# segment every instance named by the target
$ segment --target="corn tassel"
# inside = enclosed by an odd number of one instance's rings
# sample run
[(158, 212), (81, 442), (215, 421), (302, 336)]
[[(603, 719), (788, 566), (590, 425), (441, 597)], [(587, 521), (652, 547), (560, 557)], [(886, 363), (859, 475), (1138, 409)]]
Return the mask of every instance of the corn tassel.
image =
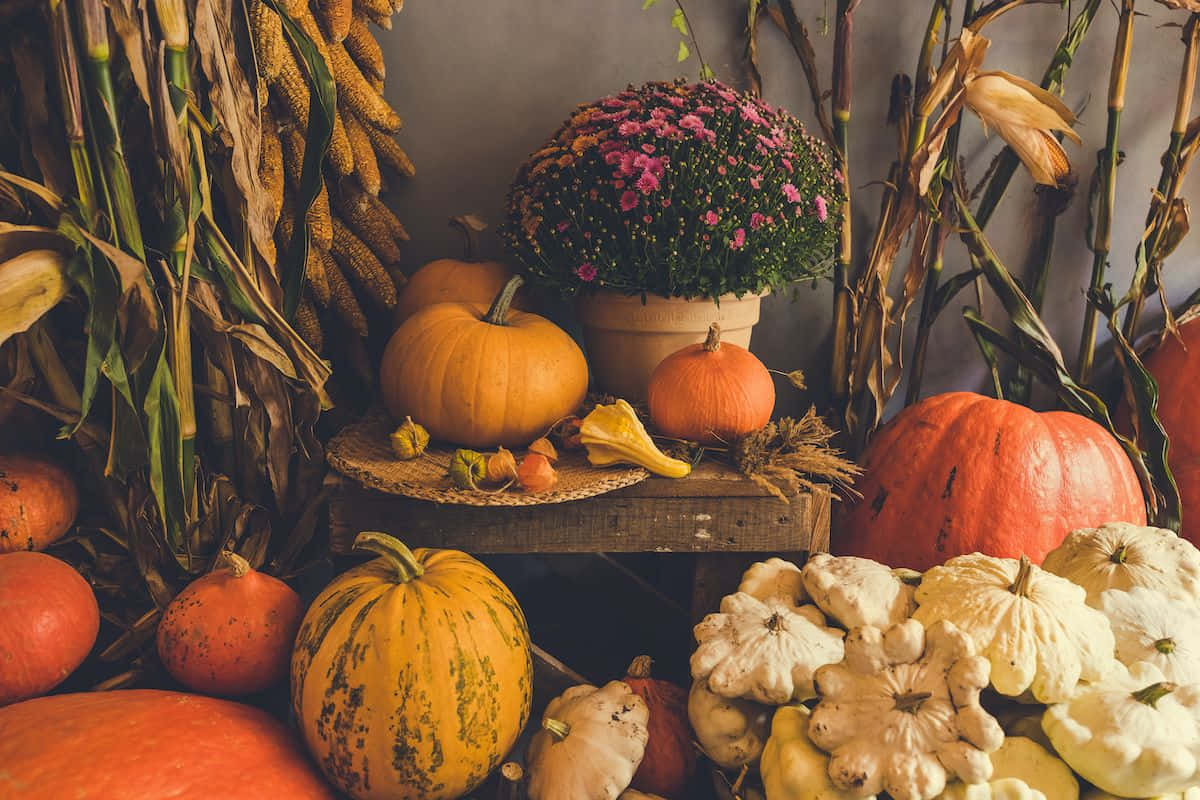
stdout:
[(261, 121), (260, 158), (258, 168), (258, 175), (264, 192), (271, 199), (273, 218), (278, 221), (283, 206), (284, 184), (284, 170), (282, 149), (279, 130), (269, 106), (262, 108), (260, 116)]
[(393, 137), (368, 125), (364, 125), (375, 151), (377, 158), (394, 171), (406, 177), (413, 177), (415, 173), (415, 168), (410, 158)]
[(360, 337), (369, 335), (366, 318), (350, 286), (335, 259), (329, 253), (322, 253), (323, 266), (328, 279), (331, 295), (330, 303), (334, 310), (344, 323)]
[(343, 43), (351, 57), (359, 67), (368, 80), (375, 79), (381, 81), (385, 78), (385, 68), (382, 50), (368, 27), (366, 18), (360, 15), (354, 15)]
[(324, 337), (319, 317), (317, 311), (309, 297), (305, 296), (300, 299), (294, 320), (294, 326), (300, 337), (310, 345), (315, 352), (320, 353), (324, 348)]
[(363, 122), (385, 131), (392, 132), (399, 131), (403, 126), (403, 121), (378, 92), (371, 86), (341, 43), (329, 45), (330, 66), (338, 87), (338, 94)]
[(371, 214), (386, 224), (392, 237), (396, 240), (405, 242), (409, 241), (410, 237), (405, 227), (386, 204), (377, 197), (366, 195), (365, 199)]
[(283, 62), (283, 57), (287, 47), (282, 31), (281, 22), (276, 12), (260, 0), (250, 0), (249, 13), (254, 48), (260, 74), (268, 80), (279, 77)]
[(358, 119), (351, 113), (343, 113), (347, 135), (353, 151), (355, 174), (361, 187), (369, 194), (378, 195), (381, 189), (381, 176), (378, 162), (370, 140), (364, 127)]
[(383, 264), (393, 265), (400, 261), (401, 254), (387, 222), (372, 212), (365, 195), (361, 193), (343, 193), (338, 197), (337, 206), (338, 214), (346, 224), (371, 250)]
[(330, 41), (339, 42), (347, 37), (353, 17), (353, 7), (352, 0), (318, 0), (318, 9), (323, 27)]
[(367, 293), (376, 304), (386, 309), (392, 309), (396, 305), (397, 297), (396, 287), (391, 277), (369, 247), (364, 243), (339, 218), (333, 218), (333, 244), (330, 251), (338, 262)]
[[(269, 83), (293, 119), (303, 128), (307, 128), (309, 118), (310, 104), (309, 86), (298, 61), (289, 48), (285, 48), (280, 74)], [(353, 153), (340, 116), (335, 114), (333, 131), (329, 146), (328, 159), (331, 166), (341, 175), (353, 174)]]

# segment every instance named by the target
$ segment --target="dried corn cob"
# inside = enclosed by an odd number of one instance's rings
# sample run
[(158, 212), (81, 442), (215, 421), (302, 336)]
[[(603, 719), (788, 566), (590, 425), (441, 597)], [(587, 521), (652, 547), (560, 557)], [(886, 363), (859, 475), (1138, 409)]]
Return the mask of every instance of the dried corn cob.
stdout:
[(335, 259), (367, 293), (374, 302), (386, 309), (393, 309), (397, 301), (397, 294), (394, 282), (370, 248), (357, 237), (340, 219), (334, 218), (333, 223), (334, 232), (331, 252)]
[(394, 12), (391, 0), (353, 0), (353, 5), (356, 11), (359, 11), (373, 18), (377, 17), (390, 19)]
[(261, 130), (258, 174), (263, 190), (271, 200), (274, 219), (278, 220), (283, 204), (284, 180), (284, 171), (282, 151), (279, 130), (269, 106), (265, 106), (260, 112)]
[(368, 80), (375, 79), (382, 81), (385, 76), (385, 69), (382, 49), (368, 28), (367, 21), (364, 16), (355, 14), (353, 17), (343, 43), (351, 57), (359, 67)]
[(402, 11), (404, 4), (404, 0), (391, 0), (392, 10), (393, 8), (393, 13), (398, 13)]
[[(280, 74), (269, 82), (291, 117), (303, 128), (307, 129), (310, 107), (309, 85), (296, 58), (289, 48), (285, 48)], [(353, 173), (353, 154), (340, 116), (335, 114), (333, 131), (328, 152), (328, 161), (339, 174), (346, 175)]]
[(410, 237), (405, 227), (386, 204), (377, 197), (366, 194), (365, 198), (371, 213), (387, 226), (391, 235), (395, 240), (407, 242)]
[[(329, 305), (331, 292), (324, 265), (323, 251), (315, 242), (310, 242), (306, 262), (306, 278), (309, 289), (320, 306)], [(294, 230), (294, 208), (289, 198), (285, 203), (276, 230), (279, 249), (284, 250), (289, 246)]]
[(249, 16), (256, 58), (260, 74), (267, 79), (277, 78), (282, 66), (283, 54), (288, 47), (284, 39), (280, 20), (276, 12), (260, 0), (250, 0), (249, 9)]
[(355, 174), (361, 187), (369, 194), (378, 195), (381, 189), (381, 176), (377, 159), (370, 140), (364, 127), (352, 113), (343, 112), (342, 117), (345, 122), (347, 135), (353, 151), (355, 168)]
[(317, 0), (318, 10), (324, 30), (330, 41), (339, 42), (347, 37), (353, 16), (353, 9), (352, 0)]
[[(330, 220), (330, 208), (328, 192), (323, 181), (320, 191), (309, 208), (306, 217), (311, 241), (321, 249), (328, 250), (332, 242), (332, 226)], [(283, 160), (287, 182), (293, 191), (298, 190), (302, 169), (304, 150), (304, 139), (295, 127), (289, 127), (281, 137)]]
[(329, 44), (330, 64), (331, 70), (337, 83), (339, 97), (344, 98), (346, 105), (354, 111), (364, 123), (394, 133), (403, 127), (403, 121), (378, 92), (373, 89), (341, 43)]
[(407, 177), (415, 176), (415, 167), (407, 154), (391, 135), (378, 130), (369, 125), (364, 125), (378, 159), (391, 169)]
[(355, 13), (361, 14), (366, 17), (369, 21), (383, 29), (390, 31), (392, 27), (391, 13), (390, 8), (386, 14), (381, 13), (377, 3), (372, 3), (371, 9), (355, 1), (354, 6)]
[(387, 221), (372, 213), (365, 193), (357, 192), (353, 193), (343, 192), (337, 197), (337, 206), (338, 214), (346, 224), (371, 250), (383, 264), (390, 265), (397, 263), (402, 256)]
[(312, 302), (307, 296), (302, 296), (297, 308), (293, 326), (300, 336), (315, 352), (320, 353), (324, 348), (324, 337), (317, 311)]
[(368, 336), (368, 330), (366, 318), (350, 286), (336, 261), (327, 253), (322, 253), (323, 268), (328, 278), (331, 295), (330, 303), (334, 310), (346, 325), (361, 337)]

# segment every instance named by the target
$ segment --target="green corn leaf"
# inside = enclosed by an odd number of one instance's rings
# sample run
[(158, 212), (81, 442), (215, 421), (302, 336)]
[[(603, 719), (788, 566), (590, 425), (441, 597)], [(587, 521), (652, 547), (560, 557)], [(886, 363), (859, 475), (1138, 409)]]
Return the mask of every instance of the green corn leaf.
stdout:
[(1004, 337), (1000, 332), (986, 323), (973, 307), (964, 307), (962, 311), (963, 316), (989, 369), (989, 373), (993, 384), (993, 394), (998, 399), (1004, 399), (1004, 392), (1000, 375), (997, 348), (1003, 348)]
[[(315, 44), (291, 18), (276, 0), (264, 0), (280, 17), (286, 37), (298, 54), (310, 84), (310, 113), (305, 139), (305, 151), (297, 195), (296, 220), (303, 220), (309, 208), (319, 193), (323, 182), (322, 167), (331, 140), (336, 109), (336, 88), (329, 68), (322, 58)], [(289, 321), (294, 318), (305, 282), (308, 244), (306, 225), (296, 224), (281, 268), (284, 294), (284, 315)]]
[(944, 283), (938, 286), (931, 308), (931, 320), (936, 318), (949, 304), (960, 291), (968, 286), (973, 285), (976, 279), (981, 273), (978, 269), (968, 269), (953, 276)]
[(192, 469), (191, 463), (183, 465), (182, 435), (179, 423), (179, 408), (165, 346), (158, 351), (142, 408), (145, 420), (149, 451), (149, 472), (151, 489), (169, 542), (176, 547), (183, 541), (183, 523), (186, 517), (183, 468)]

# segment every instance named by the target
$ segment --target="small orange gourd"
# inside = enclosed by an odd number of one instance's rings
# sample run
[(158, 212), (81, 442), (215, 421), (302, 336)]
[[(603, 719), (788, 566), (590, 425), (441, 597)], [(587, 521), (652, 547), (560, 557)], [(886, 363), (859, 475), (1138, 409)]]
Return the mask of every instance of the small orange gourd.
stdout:
[(17, 455), (0, 455), (0, 553), (22, 550), (42, 550), (63, 536), (74, 523), (79, 504), (78, 490), (72, 476), (62, 467), (41, 458)]
[(531, 313), (509, 310), (512, 299), (523, 280), (517, 275), (499, 293), (490, 307), (472, 303), (440, 303), (417, 312), (394, 333), (385, 351), (380, 372), (380, 388), (386, 408), (398, 421), (410, 416), (422, 423), (434, 439), (483, 450), (499, 446), (522, 446), (545, 433), (555, 422), (576, 411), (584, 399), (588, 381), (587, 365), (581, 350), (570, 336), (547, 319)]
[(688, 692), (675, 684), (651, 677), (651, 659), (647, 656), (638, 656), (629, 666), (624, 682), (646, 702), (649, 711), (647, 743), (644, 756), (631, 783), (632, 789), (673, 800), (682, 800), (686, 795), (687, 784), (696, 764), (696, 751), (687, 712)]
[(221, 557), (227, 564), (193, 581), (167, 607), (157, 629), (157, 648), (160, 659), (169, 673), (184, 686), (195, 691), (222, 696), (239, 696), (260, 691), (283, 680), (287, 675), (293, 643), (304, 612), (303, 604), (298, 594), (282, 581), (252, 569), (245, 559), (233, 552), (224, 552)]
[(774, 384), (768, 371), (758, 358), (740, 346), (720, 342), (720, 325), (712, 323), (705, 342), (687, 346), (669, 356), (660, 363), (651, 376), (648, 392), (648, 402), (651, 419), (658, 433), (672, 437), (712, 445), (728, 444), (737, 438), (760, 428), (769, 422), (775, 403)]

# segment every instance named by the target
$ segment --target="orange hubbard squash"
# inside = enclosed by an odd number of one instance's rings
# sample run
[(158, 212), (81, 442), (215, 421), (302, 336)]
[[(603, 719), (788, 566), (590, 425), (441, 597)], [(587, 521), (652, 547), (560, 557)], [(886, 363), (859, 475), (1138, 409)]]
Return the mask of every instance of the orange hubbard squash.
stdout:
[[(513, 276), (512, 270), (502, 262), (477, 260), (477, 233), (485, 227), (478, 219), (468, 215), (450, 218), (451, 225), (458, 227), (466, 237), (465, 257), (461, 260), (448, 258), (438, 259), (425, 264), (413, 273), (400, 291), (394, 315), (394, 323), (397, 328), (416, 312), (431, 305), (448, 302), (461, 302), (487, 304), (499, 293)], [(513, 308), (525, 309), (519, 294), (513, 301)]]
[(0, 555), (0, 706), (49, 692), (60, 683), (84, 661), (96, 641), (100, 621), (97, 601), (90, 585), (73, 567), (45, 553), (17, 551)]
[(876, 433), (859, 460), (865, 474), (856, 485), (863, 497), (839, 510), (832, 550), (839, 554), (867, 557), (892, 566), (924, 570), (953, 557), (978, 551), (991, 556), (1013, 558), (1024, 555), (1037, 564), (1073, 530), (1119, 520), (1145, 525), (1145, 509), (1138, 479), (1122, 448), (1106, 430), (1079, 414), (1057, 411), (1038, 413), (1019, 405), (966, 392), (936, 395), (906, 408)]
[(632, 661), (623, 680), (633, 692), (644, 700), (649, 711), (648, 738), (643, 759), (638, 767), (631, 784), (632, 789), (674, 800), (683, 800), (688, 782), (695, 765), (696, 755), (687, 709), (688, 692), (675, 684), (651, 677), (651, 659), (647, 656), (639, 656)]
[(409, 549), (386, 533), (360, 533), (354, 546), (382, 556), (338, 576), (313, 602), (299, 631), (292, 661), (292, 704), (299, 727), (315, 760), (338, 788), (358, 800), (447, 800), (468, 795), (496, 768), (515, 743), (531, 712), (532, 669), (529, 635), (524, 615), (508, 588), (480, 562), (456, 550)]
[(760, 428), (769, 422), (775, 403), (774, 384), (768, 371), (758, 358), (740, 346), (720, 342), (720, 325), (712, 323), (705, 342), (687, 346), (664, 359), (651, 374), (648, 390), (648, 405), (652, 421), (659, 432), (668, 436), (711, 445), (728, 444), (737, 438)]
[(511, 279), (489, 308), (471, 303), (446, 303), (424, 308), (395, 331), (384, 352), (379, 382), (386, 407), (398, 421), (410, 416), (427, 429), (433, 438), (480, 449), (501, 445), (521, 446), (542, 435), (557, 421), (575, 411), (584, 399), (588, 384), (587, 364), (580, 349), (567, 333), (539, 315), (510, 310), (511, 298), (523, 280), (519, 276)]
[(1196, 424), (1200, 416), (1200, 317), (1195, 317), (1179, 325), (1179, 337), (1168, 335), (1162, 343), (1144, 357), (1144, 364), (1157, 381), (1159, 389), (1158, 416), (1170, 440), (1169, 463), (1180, 493), (1183, 513), (1182, 535), (1194, 544), (1200, 544), (1200, 427)]
[(63, 536), (74, 522), (79, 503), (78, 491), (73, 478), (61, 467), (40, 458), (16, 455), (0, 456), (0, 553), (22, 550), (41, 550)]
[(286, 678), (293, 644), (305, 608), (298, 594), (282, 581), (252, 569), (245, 559), (231, 551), (222, 554), (223, 565), (192, 582), (169, 603), (157, 628), (157, 651), (164, 666), (173, 677), (190, 690), (211, 694), (235, 696), (260, 691)]
[(158, 690), (117, 690), (40, 697), (0, 709), (0, 796), (8, 800), (42, 800), (64, 798), (103, 800), (147, 800), (155, 797), (176, 800), (260, 800), (267, 797), (294, 800), (333, 800), (334, 795), (305, 757), (303, 750), (287, 728), (262, 710), (225, 700)]

